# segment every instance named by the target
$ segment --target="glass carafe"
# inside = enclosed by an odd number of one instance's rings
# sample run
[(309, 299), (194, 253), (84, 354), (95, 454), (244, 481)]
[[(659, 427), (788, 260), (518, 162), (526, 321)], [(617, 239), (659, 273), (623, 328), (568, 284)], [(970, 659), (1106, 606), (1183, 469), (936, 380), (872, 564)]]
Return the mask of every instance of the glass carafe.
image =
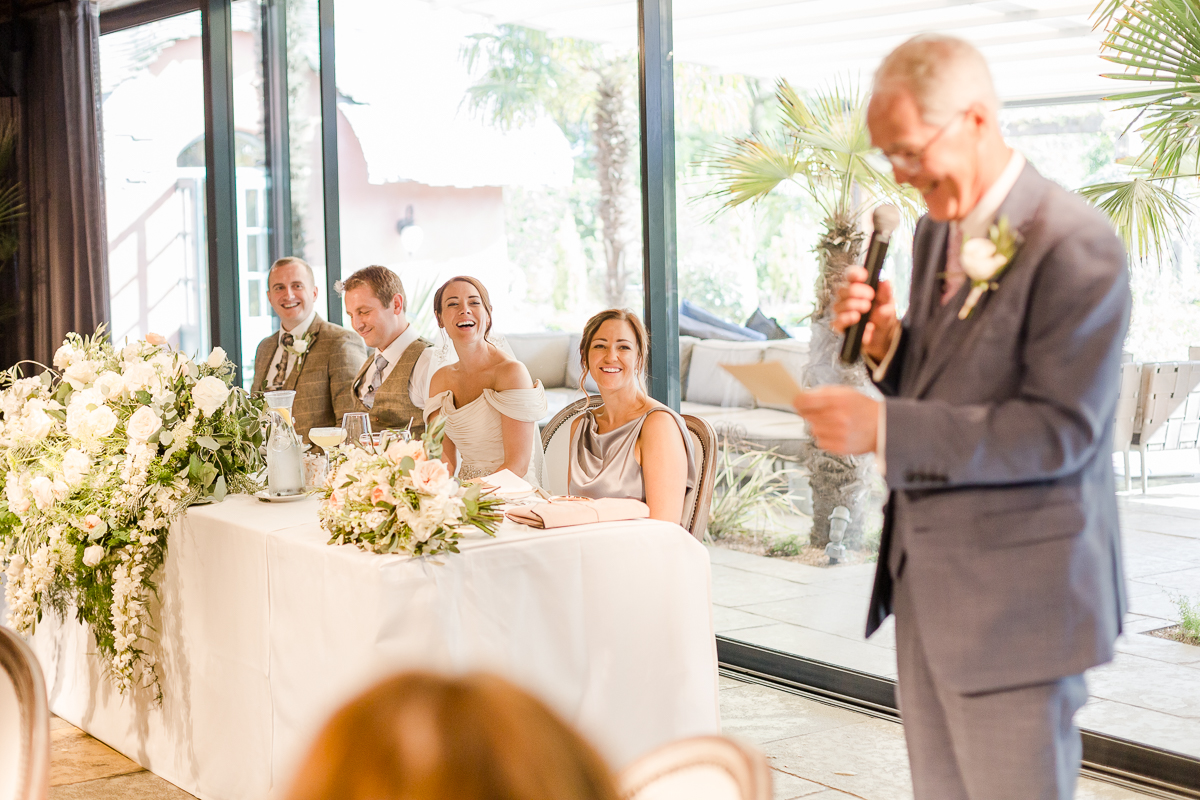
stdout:
[(265, 393), (272, 424), (272, 428), (267, 447), (267, 463), (268, 493), (272, 496), (287, 496), (302, 493), (305, 487), (305, 483), (300, 441), (292, 424), (291, 408), (295, 391), (278, 391)]

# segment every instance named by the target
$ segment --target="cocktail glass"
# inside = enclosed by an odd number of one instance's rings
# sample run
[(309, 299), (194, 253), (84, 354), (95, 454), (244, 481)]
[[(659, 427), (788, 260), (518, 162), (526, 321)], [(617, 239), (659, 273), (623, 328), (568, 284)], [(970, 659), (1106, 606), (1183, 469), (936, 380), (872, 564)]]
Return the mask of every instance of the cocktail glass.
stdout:
[(342, 443), (346, 437), (346, 430), (341, 427), (317, 427), (309, 429), (308, 436), (309, 440), (314, 444), (322, 448), (327, 457), (330, 449)]

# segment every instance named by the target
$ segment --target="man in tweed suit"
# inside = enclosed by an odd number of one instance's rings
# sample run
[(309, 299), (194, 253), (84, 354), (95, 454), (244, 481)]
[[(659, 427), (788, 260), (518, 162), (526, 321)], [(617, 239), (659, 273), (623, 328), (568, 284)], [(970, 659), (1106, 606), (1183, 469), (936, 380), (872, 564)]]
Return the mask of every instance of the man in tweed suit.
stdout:
[(311, 267), (301, 259), (289, 257), (275, 261), (268, 274), (269, 301), (282, 322), (280, 330), (261, 341), (257, 350), (252, 388), (255, 393), (277, 389), (294, 390), (293, 418), (297, 433), (306, 438), (310, 427), (340, 426), (341, 416), (354, 408), (350, 385), (366, 351), (360, 337), (351, 331), (323, 320), (316, 312), (314, 307), (318, 292)]
[[(840, 453), (876, 452), (890, 491), (867, 630), (870, 635), (890, 612), (896, 615), (898, 691), (916, 798), (933, 800), (1073, 798), (1082, 746), (1073, 717), (1087, 699), (1084, 670), (1111, 660), (1125, 605), (1111, 452), (1120, 358), (1131, 302), (1124, 253), (1106, 218), (1078, 197), (1043, 178), (1003, 141), (997, 119), (998, 104), (986, 63), (973, 46), (948, 36), (922, 35), (902, 45), (885, 59), (876, 76), (867, 118), (872, 140), (891, 159), (897, 179), (922, 191), (929, 211), (915, 229), (911, 302), (903, 321), (898, 320), (890, 285), (881, 282), (863, 348), (885, 400), (881, 403), (845, 387), (825, 387), (796, 398), (819, 446)], [(860, 267), (838, 294), (835, 327), (843, 330), (870, 310), (873, 294)]]
[(424, 412), (432, 371), (432, 343), (421, 337), (407, 319), (407, 302), (405, 290), (399, 276), (383, 266), (370, 266), (357, 271), (343, 282), (344, 301), (349, 321), (371, 350), (353, 381), (352, 396), (356, 411), (369, 412), (373, 431), (408, 428), (417, 436), (424, 430)]

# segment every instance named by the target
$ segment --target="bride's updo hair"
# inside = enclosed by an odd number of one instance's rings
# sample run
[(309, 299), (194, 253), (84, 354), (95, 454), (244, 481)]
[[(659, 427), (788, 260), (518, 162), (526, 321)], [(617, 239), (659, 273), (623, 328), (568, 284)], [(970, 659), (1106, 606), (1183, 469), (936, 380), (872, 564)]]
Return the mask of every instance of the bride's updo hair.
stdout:
[(439, 326), (444, 328), (442, 321), (442, 306), (443, 296), (448, 287), (455, 282), (466, 282), (475, 288), (479, 295), (483, 307), (487, 313), (487, 322), (484, 335), (486, 339), (491, 330), (493, 318), (493, 310), (489, 295), (486, 289), (479, 280), (473, 277), (460, 275), (451, 278), (435, 291), (433, 300), (434, 310)]
[(628, 310), (612, 308), (598, 313), (589, 319), (584, 328), (581, 336), (579, 353), (581, 366), (580, 389), (586, 392), (584, 386), (589, 373), (589, 352), (593, 341), (602, 325), (610, 320), (625, 321), (633, 331), (636, 356), (637, 377), (640, 383), (644, 379), (646, 358), (648, 347), (648, 336), (644, 324), (636, 314)]

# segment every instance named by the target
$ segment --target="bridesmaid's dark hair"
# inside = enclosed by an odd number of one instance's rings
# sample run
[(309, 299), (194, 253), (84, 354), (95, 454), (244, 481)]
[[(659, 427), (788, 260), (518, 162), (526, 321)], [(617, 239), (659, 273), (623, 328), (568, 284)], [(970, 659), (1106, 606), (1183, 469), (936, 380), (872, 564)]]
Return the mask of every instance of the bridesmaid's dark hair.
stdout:
[(434, 310), (439, 326), (444, 327), (441, 322), (442, 302), (443, 296), (447, 288), (454, 282), (465, 282), (473, 286), (477, 291), (488, 317), (485, 332), (485, 339), (490, 332), (493, 320), (493, 311), (488, 292), (479, 280), (470, 276), (460, 275), (451, 278), (435, 291), (433, 300)]
[(588, 354), (592, 343), (602, 325), (606, 322), (613, 320), (626, 322), (633, 330), (636, 349), (636, 362), (639, 382), (644, 377), (646, 357), (648, 349), (648, 336), (644, 324), (636, 314), (628, 310), (612, 308), (598, 313), (589, 319), (584, 328), (581, 336), (579, 353), (581, 367), (580, 390), (586, 392), (584, 385), (589, 372)]

